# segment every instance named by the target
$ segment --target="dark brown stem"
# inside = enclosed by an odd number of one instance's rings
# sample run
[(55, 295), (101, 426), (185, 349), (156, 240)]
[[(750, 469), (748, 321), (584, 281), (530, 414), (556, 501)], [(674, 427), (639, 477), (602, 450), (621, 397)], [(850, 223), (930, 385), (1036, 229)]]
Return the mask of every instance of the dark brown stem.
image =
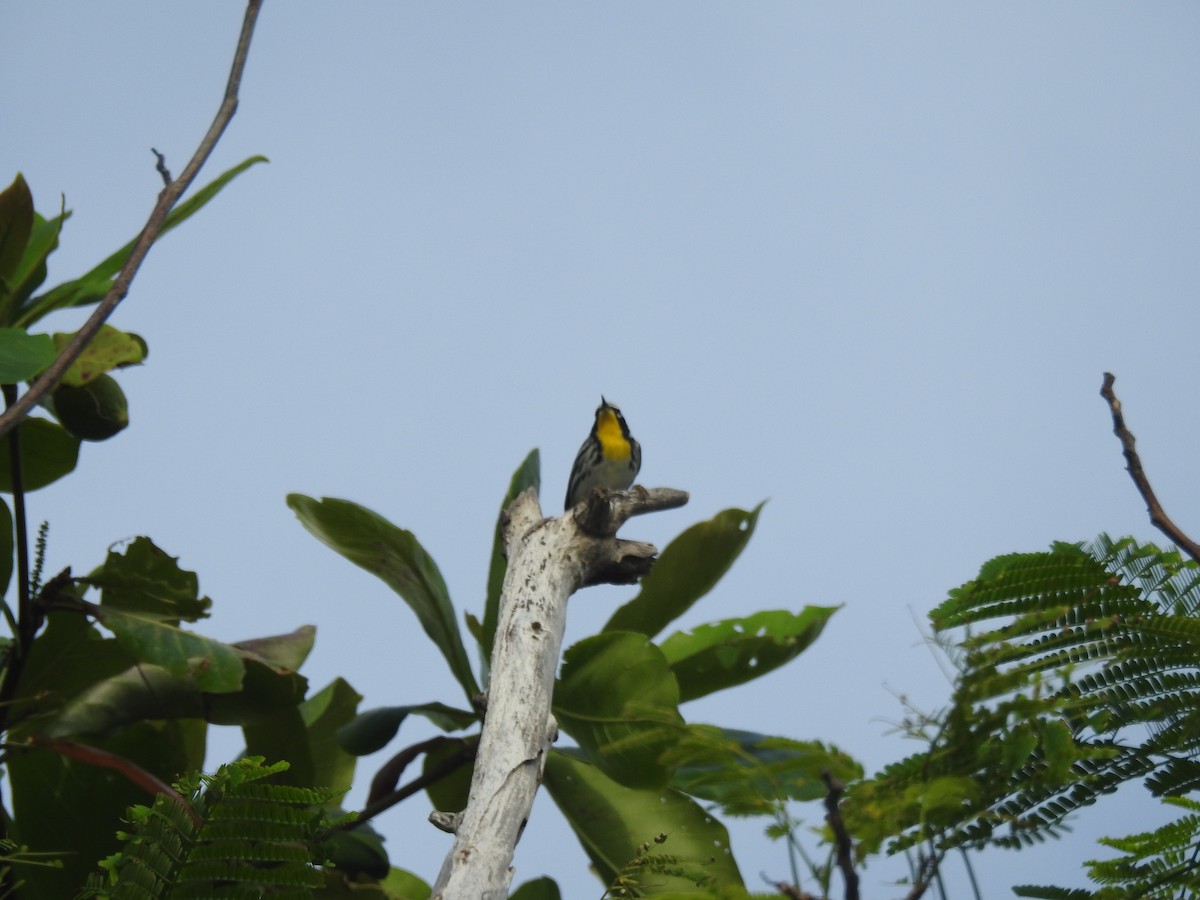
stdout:
[(1104, 373), (1101, 395), (1107, 402), (1112, 416), (1114, 432), (1120, 441), (1130, 476), (1147, 506), (1150, 522), (1195, 561), (1200, 562), (1200, 546), (1187, 535), (1166, 515), (1149, 482), (1136, 449), (1134, 437), (1125, 424), (1120, 402), (1113, 391), (1115, 377), (1110, 373)]
[(845, 882), (845, 900), (859, 900), (859, 882), (853, 859), (853, 844), (840, 813), (840, 801), (844, 791), (844, 785), (827, 770), (822, 772), (822, 778), (827, 788), (825, 803), (827, 812), (826, 819), (834, 835), (837, 863)]
[[(475, 758), (479, 741), (440, 737), (436, 737), (405, 749), (384, 766), (372, 781), (371, 797), (355, 819), (339, 825), (335, 829), (350, 830), (364, 823), (426, 787), (446, 777)], [(459, 745), (457, 751), (402, 787), (388, 790), (383, 786), (389, 781), (393, 785), (397, 782), (405, 767), (419, 755), (452, 743)]]
[(92, 340), (119, 303), (124, 299), (139, 268), (161, 231), (168, 214), (194, 180), (212, 152), (234, 114), (238, 104), (238, 94), (251, 39), (262, 0), (248, 0), (245, 15), (224, 97), (212, 124), (178, 179), (169, 182), (160, 193), (158, 199), (129, 256), (111, 286), (90, 317), (49, 367), (38, 376), (27, 391), (0, 416), (0, 436), (8, 433), (32, 408), (39, 400), (56, 387), (67, 370)]
[(937, 873), (941, 857), (934, 855), (927, 856), (921, 855), (919, 862), (916, 879), (910, 892), (905, 896), (905, 900), (919, 900), (924, 895)]
[(34, 735), (28, 740), (31, 746), (44, 748), (65, 757), (72, 758), (89, 765), (110, 769), (117, 772), (130, 782), (146, 791), (152, 797), (162, 793), (173, 801), (199, 826), (203, 824), (199, 815), (175, 789), (155, 775), (129, 759), (93, 746), (70, 740)]
[[(8, 435), (10, 462), (10, 476), (13, 500), (14, 538), (17, 561), (17, 619), (19, 631), (27, 627), (29, 619), (29, 567), (22, 457), (18, 430), (14, 429)], [(17, 385), (5, 383), (2, 387), (6, 407), (11, 408), (17, 401)], [(17, 645), (18, 656), (25, 647), (21, 648), (23, 633), (14, 634)]]
[(172, 176), (166, 165), (165, 156), (154, 148), (150, 148), (156, 159), (156, 168), (162, 179), (165, 187), (169, 187), (172, 180)]

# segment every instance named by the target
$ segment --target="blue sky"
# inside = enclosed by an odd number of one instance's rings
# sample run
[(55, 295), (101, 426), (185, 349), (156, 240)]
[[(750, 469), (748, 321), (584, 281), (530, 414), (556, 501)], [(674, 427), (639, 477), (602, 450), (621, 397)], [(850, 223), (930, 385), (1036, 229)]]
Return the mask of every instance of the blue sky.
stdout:
[[(405, 606), (382, 585), (315, 543), (283, 504), (288, 491), (352, 498), (416, 533), (440, 564), (460, 610), (480, 611), (495, 510), (511, 472), (532, 446), (542, 450), (545, 511), (557, 513), (571, 462), (601, 393), (620, 405), (644, 448), (643, 483), (690, 490), (688, 507), (631, 523), (626, 536), (659, 543), (721, 509), (769, 500), (748, 551), (686, 624), (805, 604), (844, 604), (817, 645), (788, 668), (742, 690), (688, 706), (688, 719), (835, 742), (873, 768), (917, 749), (889, 732), (904, 696), (929, 709), (945, 702), (949, 684), (923, 639), (923, 614), (994, 555), (1110, 533), (1158, 539), (1127, 476), (1098, 387), (1110, 369), (1156, 489), (1183, 528), (1200, 534), (1194, 460), (1200, 229), (1200, 9), (1191, 4), (453, 4), (267, 4), (259, 21), (237, 116), (202, 178), (258, 152), (270, 157), (154, 250), (113, 322), (149, 341), (148, 365), (121, 375), (134, 424), (114, 442), (85, 447), (76, 475), (32, 497), (31, 517), (51, 521), (49, 568), (89, 569), (114, 541), (145, 533), (197, 573), (216, 606), (206, 632), (229, 641), (316, 623), (319, 642), (305, 669), (315, 688), (342, 674), (375, 706), (457, 697), (454, 685)], [(50, 280), (75, 277), (138, 231), (160, 187), (150, 146), (179, 171), (216, 110), (242, 15), (239, 2), (163, 3), (0, 5), (0, 178), (23, 171), (42, 210), (73, 209)], [(517, 881), (548, 871), (571, 897), (598, 895), (551, 804), (540, 801), (516, 858)], [(1015, 880), (1078, 882), (1076, 861), (1099, 853), (1088, 841), (984, 858), (991, 897)], [(449, 843), (413, 801), (378, 820), (397, 861), (431, 880)], [(750, 825), (731, 823), (744, 876), (787, 877), (784, 854)], [(567, 642), (592, 632), (629, 592), (594, 588), (573, 598)], [(899, 867), (878, 863), (865, 874), (869, 895), (886, 896)], [(214, 741), (214, 758), (237, 750), (235, 735)], [(73, 331), (80, 318), (63, 313), (50, 327)]]

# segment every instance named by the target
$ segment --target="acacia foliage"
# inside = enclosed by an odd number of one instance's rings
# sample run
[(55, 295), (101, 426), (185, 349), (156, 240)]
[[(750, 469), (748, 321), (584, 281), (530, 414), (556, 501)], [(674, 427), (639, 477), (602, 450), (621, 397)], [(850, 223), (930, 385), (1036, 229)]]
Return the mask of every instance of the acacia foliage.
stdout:
[[(1019, 847), (1060, 835), (1067, 817), (1095, 803), (1127, 782), (1138, 782), (1152, 795), (1174, 805), (1200, 785), (1200, 566), (1175, 551), (1132, 540), (1100, 537), (1089, 544), (1056, 543), (1048, 551), (1005, 555), (984, 564), (977, 578), (957, 589), (930, 614), (936, 632), (947, 637), (959, 672), (949, 707), (922, 724), (930, 748), (892, 765), (852, 789), (846, 813), (862, 854), (924, 846), (943, 853), (948, 848)], [(1200, 829), (1191, 807), (1173, 825), (1152, 833), (1109, 841), (1126, 855), (1120, 860), (1089, 863), (1090, 875), (1103, 886), (1095, 896), (1134, 896), (1166, 884), (1179, 889), (1200, 888)], [(1027, 896), (1093, 896), (1084, 889), (1021, 887)]]

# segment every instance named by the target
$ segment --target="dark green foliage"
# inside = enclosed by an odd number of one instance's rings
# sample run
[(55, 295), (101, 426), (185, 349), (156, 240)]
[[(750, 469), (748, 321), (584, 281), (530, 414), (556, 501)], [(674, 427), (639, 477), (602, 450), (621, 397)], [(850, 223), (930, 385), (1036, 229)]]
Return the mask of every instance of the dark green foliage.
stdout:
[(220, 768), (216, 774), (180, 787), (187, 797), (159, 795), (151, 807), (141, 806), (131, 809), (130, 830), (120, 834), (125, 846), (100, 864), (109, 874), (109, 887), (94, 887), (82, 896), (122, 900), (142, 898), (307, 897), (325, 881), (311, 861), (322, 858), (316, 846), (325, 822), (320, 808), (331, 799), (333, 792), (268, 783), (264, 779), (286, 770), (286, 764), (263, 765), (261, 758), (248, 758)]
[[(936, 631), (965, 628), (956, 662), (960, 671), (951, 706), (926, 726), (931, 749), (895, 764), (853, 790), (847, 818), (868, 853), (886, 843), (894, 851), (932, 840), (938, 848), (993, 845), (1015, 847), (1058, 835), (1067, 817), (1129, 781), (1141, 781), (1155, 796), (1178, 796), (1200, 786), (1200, 619), (1200, 566), (1177, 553), (1127, 539), (1115, 542), (1103, 536), (1090, 545), (1055, 544), (1049, 551), (995, 558), (930, 615)], [(1129, 885), (1170, 871), (1169, 883), (1177, 887), (1196, 877), (1197, 824), (1191, 815), (1155, 832), (1110, 843), (1129, 852), (1124, 862), (1093, 864), (1092, 875), (1100, 883)], [(1107, 896), (1041, 889), (1027, 896)]]
[[(750, 511), (729, 509), (686, 530), (663, 549), (652, 575), (643, 580), (639, 594), (618, 610), (600, 634), (584, 638), (564, 651), (553, 707), (558, 727), (577, 747), (556, 746), (548, 757), (545, 785), (604, 879), (635, 896), (695, 892), (699, 883), (722, 896), (746, 896), (724, 827), (694, 798), (717, 801), (731, 815), (761, 815), (778, 823), (789, 800), (822, 798), (821, 770), (830, 769), (843, 779), (861, 774), (850, 757), (818, 744), (686, 725), (679, 703), (747, 682), (790, 662), (816, 638), (836, 608), (811, 607), (719, 621), (656, 641), (652, 638), (705, 597), (744, 549), (757, 523), (761, 505)], [(411, 534), (350, 501), (291, 495), (287, 500), (307, 529), (336, 551), (381, 578), (407, 601), (474, 702), (475, 682), (465, 656), (462, 632), (436, 564)], [(395, 736), (410, 714), (419, 713), (447, 732), (473, 725), (479, 713), (428, 703), (368, 711), (338, 733), (344, 747), (358, 753), (374, 751)], [(507, 564), (498, 521), (482, 618), (466, 615), (467, 634), (477, 642), (485, 673)], [(426, 789), (438, 810), (461, 810), (470, 774), (465, 766)], [(504, 500), (505, 508), (521, 491), (539, 485), (536, 450), (517, 467)], [(643, 855), (638, 846), (658, 832), (671, 833), (673, 853)], [(442, 750), (426, 746), (425, 771), (439, 764)], [(411, 749), (398, 752), (389, 766), (407, 766)], [(397, 776), (386, 767), (391, 785)]]

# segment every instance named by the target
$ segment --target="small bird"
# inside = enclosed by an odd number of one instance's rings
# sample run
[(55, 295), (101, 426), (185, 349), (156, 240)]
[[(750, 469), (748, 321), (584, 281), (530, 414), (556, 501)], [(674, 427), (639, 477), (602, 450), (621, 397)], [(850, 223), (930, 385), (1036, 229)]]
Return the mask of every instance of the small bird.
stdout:
[(619, 409), (602, 397), (590, 434), (581, 447), (572, 468), (564, 507), (569, 510), (588, 496), (595, 486), (616, 490), (625, 490), (631, 486), (640, 468), (641, 460), (641, 447), (633, 437)]

